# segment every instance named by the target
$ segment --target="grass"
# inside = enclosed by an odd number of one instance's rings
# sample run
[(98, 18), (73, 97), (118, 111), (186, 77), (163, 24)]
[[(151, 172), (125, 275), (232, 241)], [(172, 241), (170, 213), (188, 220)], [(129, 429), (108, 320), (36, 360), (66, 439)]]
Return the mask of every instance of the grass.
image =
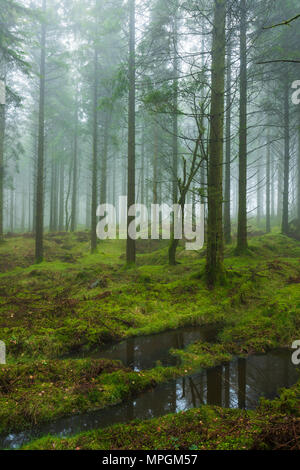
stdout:
[[(124, 241), (106, 241), (100, 243), (97, 254), (90, 256), (87, 232), (72, 234), (47, 234), (45, 244), (46, 254), (44, 263), (33, 265), (34, 240), (27, 236), (12, 237), (0, 245), (0, 339), (6, 342), (8, 354), (7, 366), (0, 366), (0, 432), (15, 431), (62, 416), (104, 407), (121, 401), (155, 384), (200, 368), (213, 366), (230, 360), (233, 355), (246, 355), (289, 345), (300, 337), (300, 246), (299, 242), (278, 234), (261, 235), (250, 239), (248, 256), (235, 257), (233, 245), (226, 248), (225, 263), (227, 274), (227, 284), (213, 291), (206, 288), (202, 274), (204, 270), (204, 252), (196, 253), (179, 249), (177, 267), (167, 266), (167, 248), (164, 242), (138, 242), (137, 267), (124, 268)], [(183, 362), (178, 368), (157, 368), (139, 373), (133, 372), (116, 363), (92, 362), (88, 359), (80, 361), (62, 360), (63, 356), (82, 350), (88, 351), (128, 337), (153, 333), (188, 325), (205, 325), (215, 323), (222, 324), (217, 343), (194, 343), (184, 351), (173, 351)], [(98, 366), (103, 368), (99, 374), (93, 375)], [(75, 374), (68, 376), (69, 369)], [(76, 388), (75, 382), (82, 385)]]

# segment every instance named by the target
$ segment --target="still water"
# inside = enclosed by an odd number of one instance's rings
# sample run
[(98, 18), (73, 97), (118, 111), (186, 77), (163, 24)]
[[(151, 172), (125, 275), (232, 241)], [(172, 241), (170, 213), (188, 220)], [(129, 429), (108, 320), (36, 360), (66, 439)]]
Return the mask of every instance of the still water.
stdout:
[[(184, 349), (190, 344), (197, 341), (210, 342), (215, 341), (219, 328), (217, 325), (207, 325), (205, 326), (193, 326), (183, 327), (177, 330), (171, 330), (156, 334), (128, 339), (92, 353), (87, 353), (87, 357), (100, 358), (104, 358), (114, 360), (121, 360), (124, 365), (133, 369), (136, 371), (149, 369), (154, 367), (158, 362), (165, 366), (169, 366), (176, 365), (177, 359), (169, 353), (170, 349)], [(85, 358), (84, 353), (79, 353), (70, 357)]]
[[(116, 423), (124, 423), (136, 419), (147, 419), (186, 410), (208, 404), (226, 407), (251, 409), (257, 406), (261, 396), (271, 399), (277, 396), (280, 388), (289, 387), (295, 384), (300, 376), (300, 370), (291, 363), (291, 352), (287, 350), (270, 351), (267, 355), (254, 355), (244, 359), (237, 359), (225, 365), (205, 370), (187, 377), (180, 378), (158, 386), (125, 403), (98, 411), (61, 419), (19, 434), (11, 434), (0, 439), (0, 448), (16, 448), (33, 439), (50, 434), (62, 437), (97, 428), (103, 428)], [(135, 367), (141, 366), (141, 362), (135, 362)]]

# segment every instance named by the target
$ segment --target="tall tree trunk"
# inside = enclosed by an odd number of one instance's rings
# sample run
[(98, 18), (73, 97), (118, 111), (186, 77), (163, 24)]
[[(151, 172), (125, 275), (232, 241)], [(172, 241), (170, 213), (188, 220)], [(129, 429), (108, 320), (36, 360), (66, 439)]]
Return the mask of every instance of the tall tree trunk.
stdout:
[(173, 100), (174, 112), (172, 118), (173, 129), (172, 146), (172, 200), (173, 204), (176, 204), (178, 200), (178, 180), (177, 182), (178, 174), (178, 117), (177, 113), (178, 101), (178, 41), (178, 21), (177, 14), (178, 4), (177, 0), (176, 0), (175, 7), (174, 17), (173, 34), (173, 76), (174, 74), (173, 83)]
[[(14, 231), (14, 191), (13, 186), (10, 191), (10, 232), (13, 233)], [(13, 185), (13, 182), (12, 183)]]
[[(45, 93), (46, 49), (46, 27), (45, 18), (43, 18), (41, 30), (41, 46), (40, 69), (39, 100), (39, 114), (38, 137), (38, 148), (37, 171), (36, 194), (36, 213), (35, 236), (35, 258), (37, 264), (43, 261), (43, 241), (44, 219), (44, 130), (45, 124), (44, 120), (45, 106)], [(46, 9), (46, 0), (43, 0), (43, 12), (45, 15)]]
[(31, 188), (30, 181), (29, 179), (28, 190), (28, 232), (31, 232), (31, 224), (32, 223), (31, 216)]
[[(4, 236), (3, 215), (4, 211), (4, 148), (5, 126), (5, 104), (0, 104), (0, 242), (3, 240)], [(5, 84), (4, 80), (3, 81)]]
[(104, 132), (103, 151), (101, 161), (101, 174), (100, 197), (100, 204), (105, 204), (108, 202), (107, 197), (107, 171), (108, 149), (109, 133), (110, 115), (110, 111), (106, 111), (105, 113)]
[(115, 208), (116, 206), (116, 174), (117, 168), (116, 170), (117, 162), (117, 157), (115, 153), (114, 152), (113, 161), (113, 167), (112, 172), (113, 170), (112, 181), (112, 203)]
[(283, 197), (282, 199), (283, 193), (282, 195), (283, 190), (282, 179), (282, 163), (281, 154), (278, 159), (277, 166), (277, 217), (279, 224), (282, 218), (282, 205)]
[(26, 198), (25, 200), (26, 194), (24, 185), (23, 183), (22, 192), (22, 205), (21, 220), (21, 224), (20, 229), (23, 234), (25, 230), (25, 220), (26, 202)]
[(260, 161), (258, 162), (257, 171), (257, 214), (257, 225), (259, 226), (261, 221), (262, 211), (262, 207), (261, 188), (261, 170)]
[(158, 204), (158, 132), (157, 125), (155, 125), (154, 132), (154, 138), (153, 159), (153, 204)]
[(76, 230), (76, 226), (77, 222), (76, 218), (77, 212), (77, 206), (78, 172), (78, 107), (77, 98), (76, 96), (75, 113), (75, 117), (74, 138), (73, 171), (72, 197), (71, 206), (71, 218), (70, 231), (73, 232)]
[(53, 204), (53, 231), (57, 232), (58, 228), (58, 164), (56, 159), (54, 162), (54, 185)]
[[(130, 207), (135, 204), (135, 102), (136, 86), (135, 79), (136, 81), (135, 58), (135, 0), (129, 0), (130, 15), (129, 24), (129, 100), (128, 104), (129, 108), (128, 113), (128, 179), (127, 202), (128, 211)], [(127, 263), (130, 264), (135, 263), (136, 259), (136, 242), (129, 236), (128, 231), (129, 225), (133, 222), (134, 217), (127, 215), (127, 234), (126, 257)]]
[(90, 188), (90, 184), (88, 184), (86, 191), (86, 218), (85, 222), (87, 230), (88, 229), (91, 227), (91, 213), (90, 209), (91, 205)]
[(297, 169), (297, 218), (299, 222), (300, 220), (300, 112), (298, 117), (299, 121), (298, 134), (298, 150)]
[(241, 0), (240, 3), (240, 65), (240, 106), (239, 129), (239, 201), (238, 218), (237, 251), (239, 253), (245, 252), (248, 246), (247, 239), (247, 51), (246, 34), (247, 30), (246, 17), (246, 5), (245, 0)]
[[(272, 158), (271, 163), (271, 217), (273, 218), (275, 215), (275, 169), (274, 158)], [(270, 145), (270, 153), (271, 151), (271, 143)]]
[(284, 179), (283, 195), (282, 216), (282, 233), (287, 234), (289, 230), (289, 173), (290, 151), (290, 134), (289, 123), (290, 119), (289, 114), (289, 85), (288, 74), (287, 76), (284, 92)]
[(96, 213), (97, 207), (97, 169), (98, 147), (98, 51), (95, 45), (94, 58), (94, 86), (93, 109), (93, 147), (92, 170), (92, 175), (91, 214), (91, 252), (94, 253), (97, 248), (97, 235), (96, 231), (97, 223)]
[[(174, 74), (173, 83), (173, 102), (174, 110), (172, 118), (173, 133), (172, 142), (172, 203), (177, 205), (178, 199), (178, 116), (177, 112), (178, 104), (178, 53), (178, 19), (177, 17), (178, 3), (176, 0), (174, 13), (173, 36), (173, 76)], [(169, 250), (169, 265), (176, 265), (176, 251), (179, 241), (175, 239), (175, 212), (172, 213), (171, 234), (171, 240)]]
[(224, 207), (224, 239), (226, 244), (230, 244), (232, 240), (231, 235), (231, 168), (231, 74), (231, 42), (229, 37), (227, 41), (227, 69), (226, 86), (227, 90), (226, 105), (226, 147), (225, 154), (226, 152), (225, 163), (225, 181), (224, 200), (225, 198)]
[(223, 252), (222, 203), (223, 197), (222, 185), (223, 171), (223, 143), (224, 121), (224, 97), (225, 75), (225, 45), (226, 41), (225, 32), (226, 0), (214, 0), (214, 20), (212, 50), (212, 70), (211, 93), (210, 127), (209, 146), (208, 179), (208, 215), (207, 238), (207, 256), (206, 265), (207, 283), (212, 288), (216, 283), (224, 281)]
[(53, 222), (54, 202), (54, 189), (55, 191), (54, 184), (54, 164), (53, 155), (52, 157), (51, 164), (51, 168), (50, 187), (50, 202), (49, 227), (49, 231), (52, 232), (53, 230)]
[(145, 202), (145, 130), (144, 125), (143, 123), (142, 132), (141, 152), (141, 171), (140, 175), (141, 185), (141, 194), (140, 198), (141, 204), (144, 204)]
[(59, 231), (63, 231), (64, 229), (64, 163), (65, 162), (61, 161), (60, 166), (60, 180), (59, 199)]
[(271, 176), (271, 172), (270, 151), (270, 139), (269, 130), (268, 133), (267, 139), (266, 158), (266, 232), (269, 233), (271, 232), (271, 182), (270, 184)]

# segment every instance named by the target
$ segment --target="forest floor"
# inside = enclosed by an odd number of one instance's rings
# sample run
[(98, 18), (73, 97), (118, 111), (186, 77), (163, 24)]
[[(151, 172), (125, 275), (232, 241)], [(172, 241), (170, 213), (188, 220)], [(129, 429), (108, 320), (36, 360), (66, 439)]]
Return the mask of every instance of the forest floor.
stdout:
[[(205, 260), (203, 252), (188, 252), (180, 248), (178, 254), (179, 265), (172, 267), (167, 266), (167, 248), (164, 241), (138, 241), (138, 267), (125, 268), (124, 254), (124, 241), (101, 241), (97, 255), (89, 255), (88, 232), (78, 232), (74, 234), (55, 233), (46, 235), (45, 244), (46, 260), (41, 265), (33, 265), (34, 241), (30, 236), (12, 236), (0, 245), (0, 338), (7, 346), (7, 365), (0, 367), (0, 434), (17, 431), (64, 416), (102, 408), (125, 400), (161, 382), (228, 361), (234, 356), (243, 356), (280, 347), (290, 347), (294, 340), (300, 339), (300, 243), (277, 233), (251, 238), (248, 256), (235, 257), (233, 245), (226, 248), (227, 284), (214, 290), (207, 290), (203, 276)], [(299, 418), (300, 384), (283, 393), (281, 399), (264, 403), (254, 412), (207, 407), (150, 421), (117, 426), (62, 440), (49, 438), (30, 444), (27, 448), (249, 448), (285, 446), (291, 448), (299, 444)], [(174, 368), (158, 366), (146, 371), (135, 372), (118, 362), (100, 359), (65, 359), (69, 355), (80, 350), (88, 351), (125, 338), (155, 333), (188, 325), (202, 325), (221, 324), (216, 343), (194, 343), (184, 351), (175, 351), (182, 364)]]

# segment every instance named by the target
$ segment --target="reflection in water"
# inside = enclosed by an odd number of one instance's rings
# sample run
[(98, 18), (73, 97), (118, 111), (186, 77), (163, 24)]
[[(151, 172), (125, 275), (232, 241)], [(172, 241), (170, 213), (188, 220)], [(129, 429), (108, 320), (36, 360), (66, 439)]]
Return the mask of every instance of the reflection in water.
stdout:
[[(215, 340), (218, 330), (215, 325), (203, 326), (184, 327), (176, 331), (168, 331), (154, 335), (144, 336), (136, 338), (130, 338), (114, 345), (106, 349), (97, 351), (92, 354), (88, 354), (89, 357), (100, 358), (106, 358), (114, 360), (121, 360), (124, 365), (132, 368), (137, 371), (154, 368), (158, 361), (165, 366), (169, 366), (176, 365), (177, 359), (173, 356), (169, 354), (170, 349), (184, 349), (190, 344), (199, 341), (210, 342)], [(84, 353), (81, 353), (71, 357), (84, 357)]]
[[(64, 436), (92, 429), (104, 427), (117, 423), (129, 422), (134, 419), (146, 419), (186, 410), (208, 404), (234, 408), (238, 407), (249, 409), (256, 407), (261, 396), (271, 399), (277, 395), (278, 389), (291, 386), (296, 383), (299, 378), (299, 370), (291, 363), (291, 352), (287, 350), (280, 350), (263, 355), (252, 356), (246, 359), (237, 359), (226, 365), (206, 370), (188, 377), (180, 378), (159, 386), (141, 395), (137, 398), (120, 405), (104, 409), (104, 410), (66, 418), (17, 435), (10, 435), (0, 441), (0, 447), (18, 447), (23, 443), (40, 436), (50, 434)], [(132, 355), (136, 350), (133, 343), (133, 347), (127, 349), (128, 360), (132, 360)]]
[(246, 370), (247, 364), (246, 359), (240, 359), (242, 358), (238, 359), (238, 406), (241, 410), (246, 408)]

